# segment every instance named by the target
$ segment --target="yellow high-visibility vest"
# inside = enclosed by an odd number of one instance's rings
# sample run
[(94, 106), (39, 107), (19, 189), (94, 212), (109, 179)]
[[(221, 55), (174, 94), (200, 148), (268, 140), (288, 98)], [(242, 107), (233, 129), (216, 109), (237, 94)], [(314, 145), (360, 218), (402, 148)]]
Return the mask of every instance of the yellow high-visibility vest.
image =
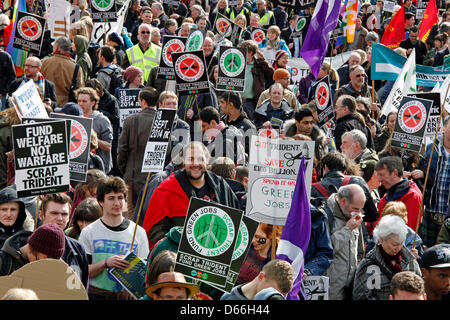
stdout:
[(135, 66), (143, 70), (143, 76), (144, 82), (147, 82), (150, 72), (152, 68), (159, 65), (161, 53), (161, 48), (158, 46), (152, 43), (146, 51), (142, 53), (142, 51), (138, 44), (126, 50), (126, 53), (131, 66)]
[(229, 8), (227, 11), (227, 12), (229, 16), (230, 20), (232, 20), (233, 23), (237, 15), (242, 14), (246, 16), (249, 12), (248, 8), (242, 7), (240, 12), (235, 15), (235, 11), (234, 8)]
[(266, 13), (261, 17), (260, 18), (260, 22), (259, 20), (260, 25), (264, 26), (268, 25), (271, 19), (274, 15), (275, 14), (271, 11), (266, 11)]

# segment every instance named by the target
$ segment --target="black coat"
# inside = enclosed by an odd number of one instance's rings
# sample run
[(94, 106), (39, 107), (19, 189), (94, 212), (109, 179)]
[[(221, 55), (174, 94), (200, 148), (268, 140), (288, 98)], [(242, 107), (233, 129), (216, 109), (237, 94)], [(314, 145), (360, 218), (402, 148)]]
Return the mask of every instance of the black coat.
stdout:
[(62, 259), (64, 261), (76, 272), (84, 286), (87, 292), (89, 281), (89, 263), (87, 255), (82, 245), (76, 240), (67, 236), (66, 235), (65, 250)]
[(1, 95), (5, 96), (9, 91), (9, 87), (12, 81), (13, 82), (16, 78), (16, 73), (15, 71), (14, 64), (11, 57), (7, 52), (0, 50), (0, 95)]
[[(45, 86), (44, 99), (50, 99), (52, 102), (52, 106), (56, 107), (57, 99), (56, 95), (55, 86), (53, 82), (46, 79), (45, 80)], [(20, 85), (23, 80), (23, 77), (20, 77), (12, 82), (9, 89), (9, 93), (10, 95), (19, 88)]]
[(351, 113), (353, 114), (348, 114), (336, 120), (336, 126), (333, 133), (334, 140), (335, 140), (336, 147), (340, 152), (340, 148), (342, 141), (342, 136), (345, 132), (350, 131), (354, 129), (358, 129), (364, 133), (368, 139), (367, 140), (367, 148), (374, 149), (374, 145), (372, 136), (369, 128), (365, 124), (361, 122), (361, 120), (357, 114)]

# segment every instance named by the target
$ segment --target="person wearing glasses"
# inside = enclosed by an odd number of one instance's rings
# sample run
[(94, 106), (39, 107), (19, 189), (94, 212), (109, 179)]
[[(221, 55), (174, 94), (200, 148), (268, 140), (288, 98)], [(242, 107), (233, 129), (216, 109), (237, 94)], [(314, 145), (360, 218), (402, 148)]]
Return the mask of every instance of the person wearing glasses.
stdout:
[(362, 131), (366, 136), (368, 138), (366, 147), (373, 149), (374, 144), (370, 129), (365, 123), (364, 120), (356, 110), (357, 105), (356, 100), (353, 96), (346, 94), (341, 94), (335, 102), (334, 104), (335, 120), (335, 127), (333, 132), (333, 136), (335, 141), (336, 146), (340, 152), (341, 151), (342, 139), (343, 134), (348, 131), (355, 129)]
[(275, 241), (277, 246), (280, 240), (282, 227), (280, 226), (275, 226), (268, 224), (260, 223), (253, 237), (249, 251), (240, 271), (236, 281), (235, 286), (251, 282), (262, 270), (267, 263), (272, 260), (272, 238), (275, 233)]
[(350, 79), (349, 83), (341, 86), (336, 92), (333, 98), (334, 100), (334, 106), (341, 95), (349, 95), (355, 98), (355, 99), (359, 97), (369, 98), (373, 101), (371, 111), (376, 111), (381, 108), (380, 100), (377, 93), (375, 91), (373, 100), (372, 97), (372, 87), (368, 85), (367, 80), (367, 75), (364, 69), (361, 65), (356, 65), (351, 67), (349, 75)]
[(121, 67), (124, 71), (130, 66), (134, 66), (139, 68), (143, 70), (143, 76), (144, 83), (147, 83), (150, 73), (152, 68), (159, 65), (160, 58), (161, 54), (161, 48), (151, 42), (151, 35), (152, 27), (148, 24), (144, 23), (139, 26), (138, 33), (138, 43), (132, 47), (126, 50), (127, 59), (124, 59)]
[(9, 90), (9, 95), (16, 91), (21, 85), (29, 81), (29, 80), (33, 80), (37, 86), (40, 90), (44, 100), (49, 99), (51, 105), (53, 109), (57, 107), (57, 101), (54, 82), (45, 79), (41, 72), (41, 66), (42, 64), (40, 59), (36, 57), (32, 56), (27, 59), (24, 66), (24, 75), (14, 80), (11, 84)]

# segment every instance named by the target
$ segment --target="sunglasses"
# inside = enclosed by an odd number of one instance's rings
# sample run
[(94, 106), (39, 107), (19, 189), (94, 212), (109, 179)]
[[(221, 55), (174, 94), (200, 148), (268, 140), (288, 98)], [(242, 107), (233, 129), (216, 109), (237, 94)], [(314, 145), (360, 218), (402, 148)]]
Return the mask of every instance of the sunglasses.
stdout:
[(265, 238), (259, 238), (258, 241), (259, 244), (265, 244), (267, 241), (267, 239)]
[(363, 74), (354, 75), (358, 78), (363, 77), (366, 75), (364, 74)]
[(142, 31), (139, 33), (144, 34), (149, 34), (152, 32), (148, 31)]

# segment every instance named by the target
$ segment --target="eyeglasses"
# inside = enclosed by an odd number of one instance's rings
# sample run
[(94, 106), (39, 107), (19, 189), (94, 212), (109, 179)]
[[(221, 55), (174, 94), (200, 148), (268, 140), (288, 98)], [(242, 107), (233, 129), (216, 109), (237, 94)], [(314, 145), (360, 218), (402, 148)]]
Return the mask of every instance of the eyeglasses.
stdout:
[(355, 75), (357, 78), (363, 77), (366, 75), (364, 74), (359, 74)]
[(149, 34), (152, 32), (148, 31), (142, 31), (139, 33), (144, 34)]
[(40, 66), (29, 65), (25, 64), (24, 67), (34, 68), (38, 68)]

